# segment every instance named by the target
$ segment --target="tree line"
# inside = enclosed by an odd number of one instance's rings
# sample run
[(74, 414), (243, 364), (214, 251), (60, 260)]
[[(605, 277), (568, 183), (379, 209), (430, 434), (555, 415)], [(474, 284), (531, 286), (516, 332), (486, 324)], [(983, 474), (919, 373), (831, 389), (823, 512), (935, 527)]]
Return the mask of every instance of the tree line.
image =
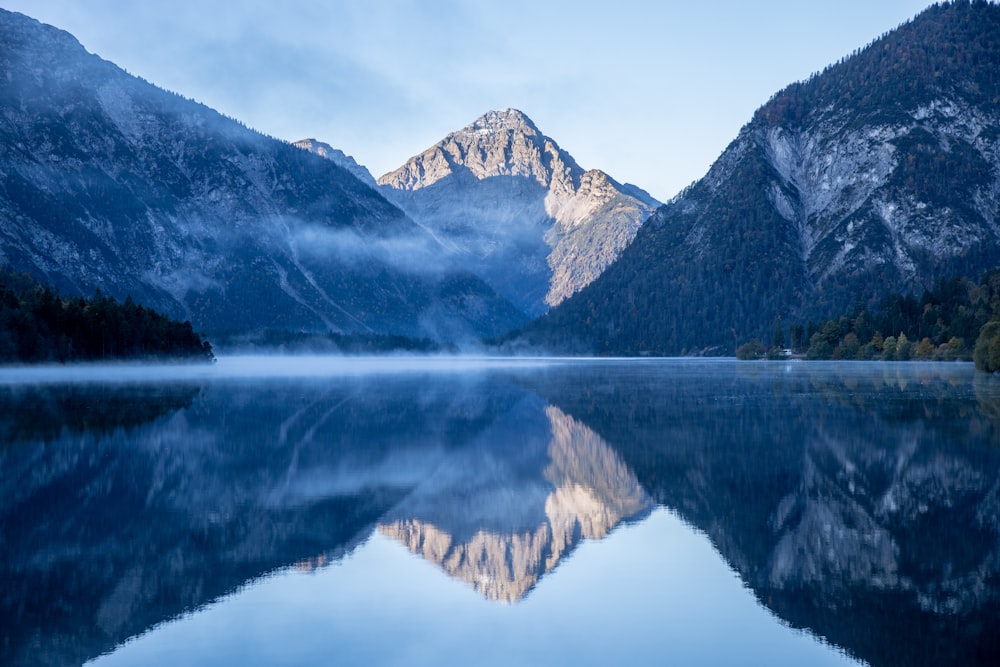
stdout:
[(1000, 370), (1000, 269), (986, 273), (978, 283), (961, 277), (940, 281), (934, 289), (926, 290), (920, 298), (910, 294), (893, 293), (885, 297), (876, 308), (855, 307), (845, 315), (815, 322), (791, 324), (787, 334), (783, 322), (776, 321), (769, 346), (756, 338), (737, 348), (737, 357), (744, 359), (798, 355), (809, 359), (908, 360), (974, 360), (982, 370)]
[(28, 275), (0, 267), (0, 362), (11, 363), (59, 362), (151, 358), (180, 358), (204, 361), (214, 361), (211, 344), (193, 330), (190, 322), (179, 322), (135, 302), (129, 296), (123, 304), (97, 290), (92, 298), (75, 297), (63, 298), (48, 286), (41, 285)]
[(262, 329), (249, 332), (239, 330), (215, 332), (213, 336), (219, 349), (229, 352), (249, 353), (258, 351), (303, 354), (338, 354), (362, 356), (401, 352), (417, 354), (446, 353), (456, 353), (460, 350), (456, 345), (438, 342), (427, 338), (417, 338), (393, 334), (383, 334), (368, 332), (338, 333), (333, 331), (324, 333), (290, 330)]

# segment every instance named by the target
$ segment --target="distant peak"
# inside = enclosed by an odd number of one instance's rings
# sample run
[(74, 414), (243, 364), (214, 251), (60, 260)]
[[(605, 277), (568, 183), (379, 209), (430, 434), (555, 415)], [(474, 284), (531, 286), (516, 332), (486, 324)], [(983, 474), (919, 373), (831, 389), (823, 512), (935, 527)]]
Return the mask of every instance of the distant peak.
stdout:
[(302, 150), (318, 155), (331, 161), (348, 171), (357, 178), (370, 187), (377, 187), (376, 181), (366, 167), (360, 164), (352, 157), (326, 143), (313, 138), (307, 138), (293, 142), (292, 145)]
[(530, 119), (521, 111), (511, 108), (507, 108), (499, 110), (492, 110), (483, 115), (466, 128), (465, 131), (494, 132), (500, 132), (510, 130), (517, 130), (530, 129), (533, 133), (538, 134), (538, 129)]

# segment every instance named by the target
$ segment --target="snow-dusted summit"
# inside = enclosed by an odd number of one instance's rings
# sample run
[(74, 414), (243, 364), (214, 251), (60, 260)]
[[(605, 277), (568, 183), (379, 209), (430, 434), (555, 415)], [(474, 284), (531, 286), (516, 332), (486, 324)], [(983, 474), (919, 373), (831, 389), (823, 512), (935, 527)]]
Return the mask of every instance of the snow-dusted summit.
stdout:
[(512, 108), (489, 112), (377, 180), (383, 193), (450, 249), (454, 257), (529, 314), (541, 314), (594, 280), (634, 238), (637, 229), (659, 203), (635, 186), (621, 185), (600, 170), (585, 170), (553, 140), (543, 134), (525, 114)]

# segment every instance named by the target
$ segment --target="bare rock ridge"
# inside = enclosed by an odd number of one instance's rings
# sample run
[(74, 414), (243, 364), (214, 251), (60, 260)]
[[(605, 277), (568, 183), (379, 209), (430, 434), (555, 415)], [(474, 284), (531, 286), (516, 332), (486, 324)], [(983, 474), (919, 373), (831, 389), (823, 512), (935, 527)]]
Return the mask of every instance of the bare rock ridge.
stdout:
[(530, 315), (539, 315), (589, 284), (626, 248), (658, 202), (637, 187), (622, 185), (600, 170), (586, 171), (552, 139), (544, 135), (526, 115), (515, 109), (492, 110), (466, 127), (451, 134), (399, 168), (379, 178), (380, 191), (438, 239), (463, 266), (473, 272)]
[(328, 159), (349, 172), (362, 182), (373, 188), (377, 188), (377, 183), (366, 167), (358, 163), (353, 157), (330, 145), (312, 138), (308, 138), (293, 142), (294, 146)]
[(532, 178), (545, 188), (557, 191), (571, 189), (570, 183), (582, 173), (582, 169), (550, 139), (544, 136), (527, 116), (515, 109), (504, 109), (487, 113), (466, 127), (450, 134), (437, 144), (411, 159), (404, 165), (378, 179), (379, 184), (402, 190), (413, 191), (430, 186), (455, 173), (466, 173), (479, 180), (497, 176), (523, 176)]

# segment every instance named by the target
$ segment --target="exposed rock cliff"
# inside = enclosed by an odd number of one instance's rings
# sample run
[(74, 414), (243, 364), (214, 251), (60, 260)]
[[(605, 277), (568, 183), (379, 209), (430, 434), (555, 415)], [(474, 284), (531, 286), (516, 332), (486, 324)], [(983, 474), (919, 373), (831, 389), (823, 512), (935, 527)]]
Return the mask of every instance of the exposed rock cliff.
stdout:
[(658, 202), (634, 186), (621, 185), (599, 170), (585, 171), (550, 138), (544, 135), (521, 111), (507, 109), (490, 112), (411, 159), (400, 168), (378, 179), (382, 192), (438, 238), (467, 269), (472, 270), (529, 314), (539, 314), (589, 284), (623, 251)]

